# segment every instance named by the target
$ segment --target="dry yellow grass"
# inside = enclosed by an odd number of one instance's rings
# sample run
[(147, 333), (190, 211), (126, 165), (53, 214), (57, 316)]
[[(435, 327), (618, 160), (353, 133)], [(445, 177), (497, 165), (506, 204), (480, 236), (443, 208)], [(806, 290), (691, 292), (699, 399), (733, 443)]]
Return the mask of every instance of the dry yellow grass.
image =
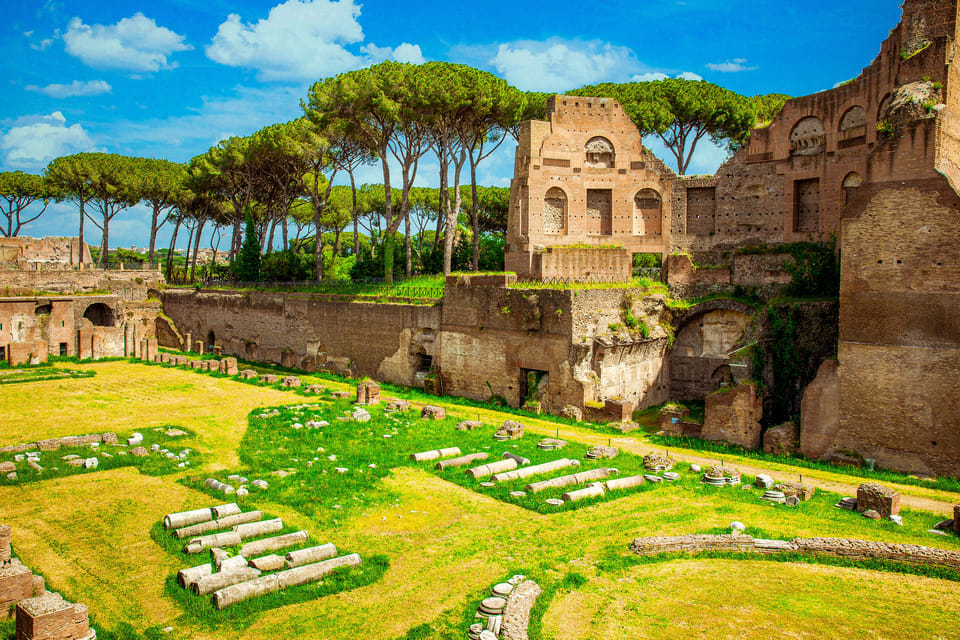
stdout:
[(584, 640), (727, 638), (741, 640), (767, 640), (777, 638), (820, 640), (828, 638), (903, 640), (957, 638), (960, 609), (957, 583), (914, 576), (889, 574), (837, 567), (726, 560), (680, 560), (669, 563), (637, 566), (613, 577), (598, 575), (577, 591), (558, 591), (544, 618), (544, 628), (549, 637)]
[[(728, 504), (687, 505), (664, 493), (651, 492), (548, 517), (503, 504), (415, 469), (399, 468), (383, 482), (398, 499), (326, 526), (285, 506), (267, 503), (258, 506), (310, 531), (317, 542), (329, 541), (362, 555), (386, 553), (392, 565), (380, 581), (356, 590), (263, 613), (246, 629), (228, 631), (227, 636), (255, 640), (302, 636), (331, 638), (396, 638), (413, 627), (465, 609), (505, 573), (521, 566), (556, 577), (574, 569), (592, 580), (576, 593), (560, 592), (544, 623), (549, 638), (744, 637), (831, 637), (833, 629), (857, 627), (851, 637), (937, 637), (923, 633), (942, 627), (946, 635), (952, 627), (941, 622), (957, 614), (960, 583), (830, 567), (708, 560), (638, 566), (613, 574), (597, 574), (596, 561), (613, 550), (623, 552), (634, 536), (688, 533), (726, 525), (732, 518)], [(163, 592), (163, 579), (180, 567), (149, 538), (149, 529), (164, 513), (209, 504), (210, 498), (176, 483), (176, 477), (148, 478), (128, 468), (0, 489), (0, 520), (13, 524), (15, 548), (21, 557), (72, 600), (84, 602), (100, 624), (173, 625), (180, 636), (212, 640), (225, 635), (178, 618), (182, 612)], [(0, 444), (84, 432), (178, 424), (197, 431), (199, 448), (213, 467), (232, 466), (249, 411), (256, 407), (300, 402), (295, 395), (172, 369), (115, 363), (93, 365), (96, 378), (18, 385), (16, 390), (0, 389), (0, 423), (11, 426), (0, 433)], [(783, 537), (824, 533), (816, 521), (801, 514), (774, 516), (766, 505), (738, 504), (736, 516)], [(605, 442), (607, 437), (561, 426), (561, 435)], [(556, 428), (538, 420), (533, 427), (544, 432)], [(484, 411), (486, 420), (503, 420), (506, 416)], [(898, 542), (898, 533), (888, 532), (885, 539)], [(898, 617), (918, 622), (896, 625)], [(932, 597), (917, 598), (920, 588)], [(911, 627), (925, 632), (908, 636)]]

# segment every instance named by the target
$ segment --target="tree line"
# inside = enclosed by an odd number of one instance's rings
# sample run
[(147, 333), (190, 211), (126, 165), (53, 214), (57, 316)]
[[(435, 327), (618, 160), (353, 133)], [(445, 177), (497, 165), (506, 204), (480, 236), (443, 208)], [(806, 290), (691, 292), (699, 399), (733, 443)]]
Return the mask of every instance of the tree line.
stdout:
[[(480, 269), (483, 235), (504, 233), (509, 197), (507, 190), (478, 185), (477, 168), (508, 140), (518, 141), (522, 121), (546, 118), (548, 93), (520, 91), (495, 75), (464, 65), (435, 61), (419, 65), (385, 62), (314, 83), (302, 103), (303, 116), (290, 122), (270, 125), (248, 136), (230, 137), (185, 163), (101, 153), (82, 153), (54, 159), (41, 176), (16, 172), (0, 173), (0, 235), (13, 236), (42, 214), (51, 200), (71, 200), (79, 210), (79, 237), (83, 240), (86, 220), (102, 232), (100, 262), (108, 260), (110, 222), (128, 207), (143, 201), (151, 210), (147, 259), (155, 261), (157, 231), (167, 223), (173, 226), (169, 257), (180, 233), (189, 232), (188, 253), (195, 271), (200, 238), (205, 228), (230, 229), (230, 259), (239, 254), (245, 229), (252, 225), (261, 254), (271, 253), (278, 232), (284, 252), (312, 253), (311, 277), (324, 279), (325, 250), (338, 257), (344, 249), (341, 240), (348, 236), (352, 255), (376, 261), (385, 280), (392, 281), (398, 259), (406, 276), (427, 265), (449, 274), (468, 241), (469, 268)], [(744, 144), (753, 125), (771, 119), (788, 97), (777, 94), (747, 98), (706, 81), (670, 80), (586, 86), (566, 93), (617, 99), (643, 135), (657, 135), (675, 157), (678, 173), (685, 173), (698, 142), (705, 137), (734, 149)], [(414, 188), (423, 157), (435, 158), (439, 166), (438, 189)], [(358, 168), (379, 163), (383, 178), (381, 185), (356, 185)], [(401, 175), (391, 175), (391, 160)]]

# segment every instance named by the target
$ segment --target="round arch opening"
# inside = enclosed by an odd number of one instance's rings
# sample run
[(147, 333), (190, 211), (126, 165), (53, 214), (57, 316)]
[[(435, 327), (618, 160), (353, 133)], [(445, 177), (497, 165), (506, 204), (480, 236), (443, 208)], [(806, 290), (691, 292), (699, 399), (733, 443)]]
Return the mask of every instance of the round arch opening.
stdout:
[(113, 310), (107, 305), (103, 303), (93, 303), (84, 312), (83, 317), (91, 322), (94, 326), (107, 327), (111, 327), (116, 326), (116, 319)]

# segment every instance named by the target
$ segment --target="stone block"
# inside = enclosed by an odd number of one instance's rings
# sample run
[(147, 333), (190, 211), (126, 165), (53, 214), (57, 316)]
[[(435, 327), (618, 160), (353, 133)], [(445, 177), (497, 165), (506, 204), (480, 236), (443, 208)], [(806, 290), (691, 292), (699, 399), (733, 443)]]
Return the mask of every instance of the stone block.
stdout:
[(203, 362), (200, 360), (192, 360), (189, 364), (190, 367), (195, 370), (200, 370), (203, 366)]
[(80, 604), (71, 604), (55, 593), (46, 593), (41, 596), (24, 600), (17, 605), (16, 618), (16, 640), (91, 640), (97, 636), (89, 627), (87, 606)]
[(0, 524), (0, 565), (11, 559), (11, 548), (12, 530), (10, 525)]
[(396, 412), (405, 411), (410, 410), (411, 404), (408, 400), (395, 399), (390, 401), (387, 405), (385, 410), (388, 412)]
[(262, 384), (275, 384), (279, 382), (278, 376), (271, 374), (264, 374), (259, 377), (259, 382)]
[(296, 367), (298, 363), (298, 358), (296, 353), (292, 351), (284, 350), (281, 355), (281, 366), (284, 368), (291, 369)]
[(11, 606), (25, 599), (33, 597), (34, 593), (33, 575), (29, 568), (25, 566), (17, 559), (12, 559), (0, 567), (0, 616), (5, 616), (9, 610)]
[(446, 418), (446, 410), (442, 407), (428, 405), (422, 408), (421, 415), (421, 419), (442, 420)]
[(215, 372), (219, 372), (220, 360), (204, 360), (205, 366), (204, 371)]
[(583, 421), (583, 411), (578, 406), (570, 404), (566, 404), (562, 409), (561, 414), (564, 417), (578, 421)]
[(219, 370), (220, 373), (233, 376), (239, 373), (237, 358), (229, 358), (225, 358), (220, 361)]
[(187, 363), (187, 357), (185, 356), (176, 356), (175, 358), (175, 362), (176, 366), (185, 366)]
[(763, 433), (763, 449), (765, 453), (776, 455), (791, 455), (797, 451), (799, 443), (799, 430), (796, 424), (791, 421), (768, 429)]
[(325, 390), (325, 386), (314, 384), (313, 385), (309, 385), (304, 388), (304, 392), (311, 394), (317, 394), (322, 392)]
[(900, 494), (888, 487), (872, 483), (865, 483), (858, 486), (857, 497), (857, 510), (862, 513), (871, 510), (876, 511), (883, 518), (887, 518), (891, 515), (898, 515), (900, 507)]
[(48, 439), (37, 441), (37, 448), (41, 451), (55, 451), (59, 449), (61, 445), (60, 439), (54, 438), (52, 439)]
[(154, 363), (161, 363), (161, 355), (159, 354), (154, 354), (150, 360)]
[(43, 340), (35, 340), (33, 347), (30, 363), (35, 365), (47, 362), (49, 347), (48, 342)]
[(240, 372), (240, 378), (247, 380), (255, 379), (259, 376), (256, 371), (251, 369), (247, 369)]
[(380, 401), (380, 387), (374, 380), (364, 380), (357, 385), (356, 391), (357, 395), (356, 403), (364, 405), (377, 405)]
[(761, 432), (762, 402), (753, 383), (742, 383), (736, 386), (723, 389), (707, 396), (705, 403), (705, 420), (701, 437), (707, 440), (720, 440), (752, 450), (759, 449), (761, 442)]
[(800, 452), (805, 456), (812, 459), (819, 459), (828, 454), (833, 445), (840, 426), (840, 391), (839, 364), (837, 360), (829, 359), (821, 364), (815, 379), (809, 383), (803, 393), (801, 405)]
[(7, 345), (7, 355), (10, 366), (15, 367), (25, 365), (30, 363), (32, 348), (31, 344), (19, 342), (20, 343), (11, 343)]
[(302, 382), (300, 378), (292, 376), (286, 376), (282, 379), (281, 383), (284, 388), (296, 388), (301, 386)]

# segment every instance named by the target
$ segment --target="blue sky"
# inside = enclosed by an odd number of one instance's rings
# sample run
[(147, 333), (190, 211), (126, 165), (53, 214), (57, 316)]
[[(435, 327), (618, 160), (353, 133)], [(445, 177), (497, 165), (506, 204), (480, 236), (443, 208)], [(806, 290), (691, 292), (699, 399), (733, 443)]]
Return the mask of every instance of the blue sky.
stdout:
[[(0, 101), (0, 169), (39, 172), (55, 156), (92, 150), (187, 161), (229, 135), (246, 135), (265, 125), (297, 117), (310, 82), (386, 59), (406, 61), (449, 60), (491, 70), (521, 89), (559, 92), (589, 83), (680, 75), (698, 76), (744, 94), (778, 92), (805, 96), (856, 76), (877, 55), (881, 43), (900, 18), (899, 0), (798, 1), (612, 0), (590, 3), (555, 0), (551, 3), (496, 0), (477, 5), (425, 2), (295, 0), (267, 2), (212, 0), (97, 1), (43, 0), (5, 0), (0, 53), (6, 100)], [(111, 246), (144, 246), (147, 234), (144, 210), (136, 208), (117, 216), (111, 228)], [(25, 236), (75, 234), (76, 212), (69, 204), (59, 204), (25, 229)], [(481, 182), (506, 186), (512, 173), (512, 147), (506, 147), (480, 170)], [(695, 158), (691, 172), (713, 173), (725, 157), (721, 151), (705, 146)], [(419, 183), (437, 185), (437, 162), (428, 157), (422, 162)], [(380, 174), (374, 167), (360, 179), (377, 183)]]

